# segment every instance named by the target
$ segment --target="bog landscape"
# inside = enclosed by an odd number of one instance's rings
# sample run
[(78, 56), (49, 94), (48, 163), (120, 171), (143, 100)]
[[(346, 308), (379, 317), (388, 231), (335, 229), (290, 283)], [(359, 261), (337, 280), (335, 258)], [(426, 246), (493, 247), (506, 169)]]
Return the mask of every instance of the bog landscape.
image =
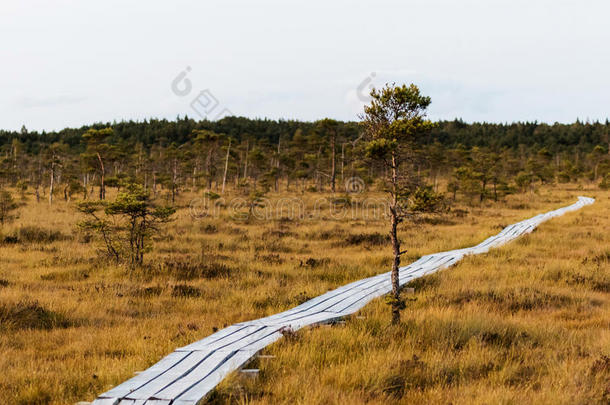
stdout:
[[(176, 350), (234, 324), (277, 314), (343, 285), (392, 270), (396, 256), (403, 267), (425, 255), (474, 246), (513, 223), (575, 203), (579, 195), (594, 198), (594, 203), (543, 223), (531, 233), (481, 255), (468, 255), (446, 270), (416, 278), (341, 319), (289, 332), (251, 357), (240, 370), (230, 373), (203, 400), (209, 403), (604, 403), (609, 399), (610, 345), (610, 217), (608, 124), (576, 123), (571, 125), (430, 123), (421, 114), (377, 121), (370, 110), (361, 122), (316, 121), (310, 122), (255, 120), (228, 117), (216, 122), (191, 120), (134, 122), (92, 126), (49, 133), (3, 132), (0, 136), (2, 147), (0, 310), (1, 390), (2, 403), (57, 404), (90, 401)], [(386, 86), (385, 97), (420, 97), (415, 87)], [(393, 177), (392, 155), (402, 159)], [(386, 110), (381, 96), (370, 105)], [(398, 255), (393, 254), (394, 234), (400, 244)], [(393, 235), (392, 209), (399, 218)]]
[(0, 405), (386, 405), (610, 405), (610, 57), (609, 2), (601, 0), (375, 0), (225, 0), (221, 1), (1, 0), (0, 5), (0, 311)]

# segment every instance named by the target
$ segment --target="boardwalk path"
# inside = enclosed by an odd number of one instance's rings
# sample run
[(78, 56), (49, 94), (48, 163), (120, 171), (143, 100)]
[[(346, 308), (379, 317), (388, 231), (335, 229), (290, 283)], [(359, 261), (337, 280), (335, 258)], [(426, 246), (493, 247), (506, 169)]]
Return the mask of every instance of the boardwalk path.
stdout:
[[(283, 328), (297, 330), (303, 327), (332, 321), (356, 312), (370, 301), (391, 291), (390, 273), (385, 273), (373, 277), (357, 281), (328, 292), (287, 311), (264, 318), (236, 324), (221, 330), (199, 341), (178, 349), (135, 377), (99, 396), (93, 405), (194, 405), (203, 398), (226, 376), (243, 365), (260, 350), (282, 337)], [(415, 262), (400, 269), (400, 285), (412, 280), (453, 265), (466, 255), (484, 253), (531, 231), (544, 221), (593, 203), (592, 198), (580, 197), (575, 204), (527, 219), (504, 228), (500, 233), (485, 240), (477, 246), (423, 256)]]

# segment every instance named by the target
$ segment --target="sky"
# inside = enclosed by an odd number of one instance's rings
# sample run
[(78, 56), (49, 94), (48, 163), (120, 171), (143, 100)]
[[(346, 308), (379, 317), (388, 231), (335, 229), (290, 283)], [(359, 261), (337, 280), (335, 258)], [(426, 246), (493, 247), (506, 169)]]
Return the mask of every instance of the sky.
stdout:
[(433, 120), (461, 118), (466, 121), (508, 122), (519, 121), (562, 122), (606, 120), (610, 103), (610, 30), (607, 23), (610, 7), (608, 0), (378, 0), (374, 1), (346, 0), (204, 0), (196, 1), (120, 0), (0, 0), (0, 129), (54, 130), (99, 122), (184, 117), (216, 119), (228, 114), (257, 118), (314, 120), (327, 117), (344, 120), (357, 120), (371, 86), (382, 86), (385, 82), (414, 83), (433, 100), (428, 114)]

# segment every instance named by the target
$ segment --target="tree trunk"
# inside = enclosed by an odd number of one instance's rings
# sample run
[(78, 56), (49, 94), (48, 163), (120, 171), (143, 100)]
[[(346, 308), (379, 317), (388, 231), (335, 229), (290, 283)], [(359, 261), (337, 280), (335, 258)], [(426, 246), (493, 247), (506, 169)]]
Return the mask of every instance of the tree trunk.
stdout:
[(88, 172), (87, 174), (83, 174), (83, 199), (86, 200), (87, 200), (88, 196), (87, 190), (88, 184)]
[(175, 204), (176, 189), (177, 175), (177, 160), (178, 159), (174, 158), (173, 163), (172, 183), (172, 191), (171, 189), (172, 195), (172, 204)]
[(400, 256), (400, 243), (397, 234), (398, 220), (398, 169), (396, 153), (394, 152), (392, 155), (391, 167), (392, 171), (392, 200), (390, 208), (391, 222), (391, 227), (390, 234), (394, 258), (391, 273), (392, 295), (392, 324), (398, 324), (400, 321), (400, 299), (399, 278)]
[(49, 204), (51, 205), (53, 201), (54, 183), (55, 172), (54, 167), (55, 169), (55, 164), (53, 163), (52, 162), (51, 167), (50, 185), (49, 188), (50, 193), (49, 196)]
[(153, 176), (153, 184), (152, 186), (153, 190), (153, 194), (156, 199), (157, 195), (157, 190), (156, 177), (156, 173), (154, 170), (152, 174)]
[(336, 161), (335, 157), (336, 153), (335, 148), (335, 136), (332, 136), (331, 139), (331, 193), (335, 193), (336, 171)]
[(245, 157), (244, 172), (244, 180), (248, 179), (247, 178), (248, 159), (249, 147), (249, 141), (247, 141)]
[(97, 152), (97, 156), (100, 166), (101, 179), (100, 182), (100, 189), (99, 194), (100, 200), (104, 200), (106, 195), (105, 192), (105, 169), (101, 155)]
[(345, 155), (345, 143), (342, 144), (341, 153), (341, 181), (344, 185), (345, 182), (344, 177), (344, 173)]
[(206, 159), (206, 167), (207, 185), (207, 189), (211, 191), (212, 187), (212, 179), (211, 166), (212, 156), (213, 150), (211, 145), (210, 145)]
[(228, 145), (226, 157), (225, 162), (224, 172), (223, 177), (222, 188), (221, 193), (224, 194), (227, 175), (228, 169), (228, 164), (229, 160), (231, 143), (231, 139), (229, 139), (229, 143)]

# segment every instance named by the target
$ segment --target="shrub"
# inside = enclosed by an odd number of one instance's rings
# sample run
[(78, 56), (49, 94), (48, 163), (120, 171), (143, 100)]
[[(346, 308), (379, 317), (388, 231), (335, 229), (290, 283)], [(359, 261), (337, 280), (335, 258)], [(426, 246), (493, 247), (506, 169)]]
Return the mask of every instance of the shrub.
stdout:
[(309, 257), (303, 264), (302, 260), (300, 264), (302, 267), (303, 265), (310, 268), (314, 268), (322, 266), (327, 265), (330, 263), (330, 259), (326, 258), (317, 259), (312, 257)]
[(13, 235), (7, 235), (2, 239), (2, 243), (7, 244), (17, 244), (19, 241), (18, 237), (17, 237)]
[(201, 257), (183, 256), (179, 257), (174, 257), (166, 259), (157, 269), (157, 273), (168, 274), (180, 280), (188, 280), (200, 278), (209, 279), (224, 277), (229, 277), (233, 273), (233, 269), (223, 264), (209, 261)]
[(388, 234), (374, 233), (370, 234), (362, 233), (360, 234), (352, 234), (348, 235), (345, 239), (345, 243), (348, 245), (359, 245), (363, 244), (376, 246), (389, 244), (390, 240), (390, 236)]
[(47, 309), (36, 302), (25, 301), (21, 301), (15, 304), (0, 304), (0, 330), (23, 329), (42, 329), (65, 328), (72, 326), (73, 322), (61, 314)]
[(202, 232), (206, 234), (214, 234), (218, 232), (218, 230), (216, 226), (212, 224), (206, 224), (206, 225), (201, 227)]
[(150, 286), (152, 287), (147, 287), (136, 289), (132, 294), (133, 296), (143, 298), (158, 296), (163, 292), (163, 288), (159, 286)]
[(201, 290), (195, 287), (185, 284), (178, 284), (173, 287), (172, 292), (172, 297), (187, 298), (194, 298), (202, 296)]
[(272, 254), (264, 255), (256, 255), (256, 259), (261, 260), (266, 263), (273, 264), (282, 264), (284, 261), (280, 256), (279, 254), (275, 254), (271, 253)]
[(46, 244), (56, 242), (54, 241), (68, 240), (70, 237), (58, 231), (50, 229), (46, 229), (35, 226), (26, 226), (18, 229), (12, 234), (8, 235), (3, 238), (3, 243), (7, 244), (26, 243), (42, 243)]
[(261, 235), (261, 239), (265, 240), (285, 238), (286, 237), (293, 236), (295, 235), (291, 232), (286, 230), (280, 229), (269, 229), (271, 230), (267, 230)]

